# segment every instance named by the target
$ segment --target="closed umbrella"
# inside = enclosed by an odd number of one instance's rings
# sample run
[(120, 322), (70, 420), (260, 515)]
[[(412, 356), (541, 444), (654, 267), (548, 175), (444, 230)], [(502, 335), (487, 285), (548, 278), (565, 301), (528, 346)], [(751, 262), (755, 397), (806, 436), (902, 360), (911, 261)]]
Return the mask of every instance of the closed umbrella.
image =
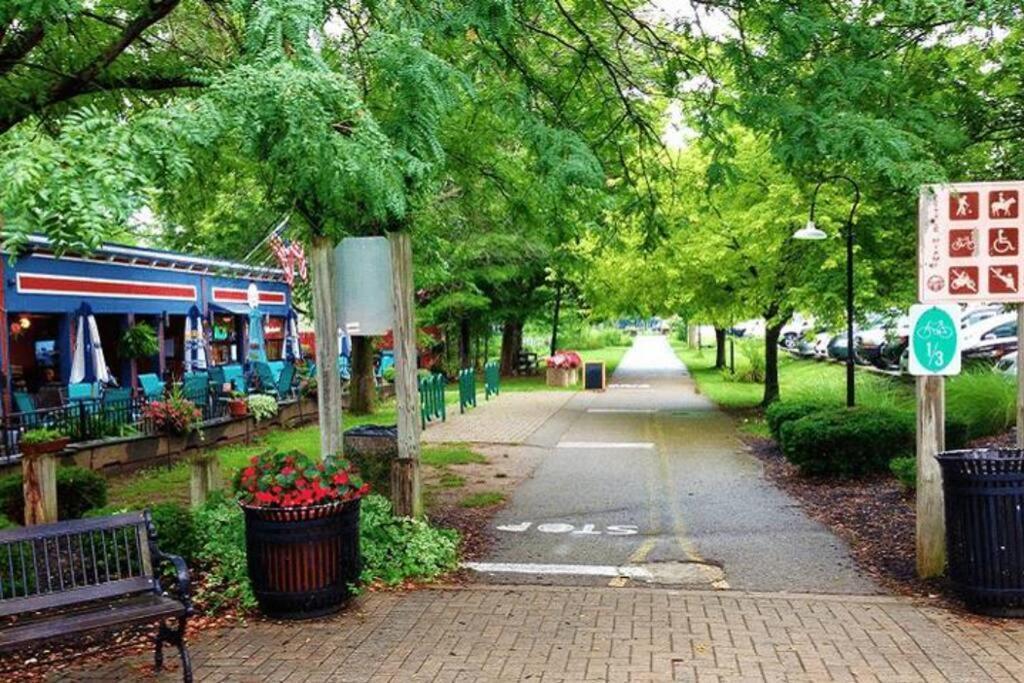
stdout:
[(266, 355), (264, 337), (263, 316), (258, 307), (251, 307), (249, 317), (249, 326), (248, 330), (249, 340), (249, 345), (248, 360), (251, 362), (262, 361), (266, 361)]
[(298, 330), (298, 316), (294, 310), (290, 310), (286, 323), (285, 344), (285, 352), (287, 360), (292, 361), (296, 361), (301, 359), (301, 348)]
[(75, 384), (83, 382), (92, 383), (96, 382), (109, 383), (113, 381), (106, 363), (102, 347), (97, 324), (91, 308), (88, 303), (83, 302), (77, 312), (77, 327), (74, 351), (69, 383)]
[(185, 327), (185, 371), (196, 372), (207, 369), (207, 358), (201, 313), (197, 306), (193, 305), (186, 316)]

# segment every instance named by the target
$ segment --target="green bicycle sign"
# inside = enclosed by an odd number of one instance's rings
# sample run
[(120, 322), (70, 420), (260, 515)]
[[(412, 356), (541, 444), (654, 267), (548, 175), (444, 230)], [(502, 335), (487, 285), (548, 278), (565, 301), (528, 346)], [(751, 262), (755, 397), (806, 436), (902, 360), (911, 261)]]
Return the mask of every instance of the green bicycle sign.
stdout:
[(959, 327), (960, 308), (955, 305), (916, 305), (911, 308), (910, 323), (910, 355), (909, 372), (914, 375), (958, 375), (961, 369)]

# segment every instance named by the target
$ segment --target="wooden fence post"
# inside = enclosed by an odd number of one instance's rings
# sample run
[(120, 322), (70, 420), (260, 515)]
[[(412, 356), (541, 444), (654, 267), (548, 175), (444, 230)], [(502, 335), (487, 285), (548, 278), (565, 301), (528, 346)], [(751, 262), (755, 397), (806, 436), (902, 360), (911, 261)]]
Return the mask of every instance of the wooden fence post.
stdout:
[(406, 232), (388, 233), (393, 278), (395, 381), (397, 407), (398, 455), (392, 466), (391, 479), (392, 499), (395, 515), (417, 517), (422, 513), (419, 460), (421, 424), (418, 406), (416, 333), (414, 305), (411, 239)]
[(43, 453), (36, 455), (23, 455), (22, 462), (23, 487), (25, 526), (57, 522), (56, 457), (56, 453)]
[(946, 554), (945, 524), (941, 469), (934, 456), (944, 449), (945, 411), (944, 376), (918, 376), (916, 380), (917, 393), (917, 464), (916, 507), (916, 543), (917, 569), (919, 577), (926, 578), (941, 575), (945, 570)]
[(190, 504), (193, 509), (201, 507), (207, 501), (209, 493), (220, 487), (220, 477), (219, 462), (216, 456), (211, 453), (200, 453), (189, 457), (190, 477)]

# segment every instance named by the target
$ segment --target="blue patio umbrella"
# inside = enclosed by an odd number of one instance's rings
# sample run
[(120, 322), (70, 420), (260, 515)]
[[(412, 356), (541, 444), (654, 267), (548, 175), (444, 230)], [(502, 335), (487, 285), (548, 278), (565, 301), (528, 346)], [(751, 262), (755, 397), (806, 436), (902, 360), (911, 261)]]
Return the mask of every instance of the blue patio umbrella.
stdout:
[(301, 359), (301, 348), (298, 327), (298, 317), (296, 312), (292, 308), (289, 312), (286, 323), (285, 338), (285, 345), (286, 359), (290, 361), (295, 361)]
[(70, 377), (70, 384), (103, 382), (110, 383), (112, 379), (105, 361), (97, 324), (90, 305), (84, 301), (76, 312), (77, 325)]
[(202, 318), (200, 310), (196, 305), (192, 305), (186, 317), (185, 332), (185, 371), (195, 372), (205, 370), (207, 366), (206, 344), (204, 339)]
[(249, 323), (248, 332), (249, 340), (248, 361), (252, 362), (263, 361), (267, 361), (264, 337), (263, 315), (258, 307), (251, 307), (249, 315)]

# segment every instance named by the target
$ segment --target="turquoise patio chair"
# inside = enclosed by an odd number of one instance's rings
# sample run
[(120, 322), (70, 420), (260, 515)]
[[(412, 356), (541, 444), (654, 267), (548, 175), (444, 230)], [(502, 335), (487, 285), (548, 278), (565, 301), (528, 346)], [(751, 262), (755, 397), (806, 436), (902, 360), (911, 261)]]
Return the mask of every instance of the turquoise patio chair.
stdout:
[(280, 360), (275, 361), (270, 361), (267, 363), (273, 376), (275, 384), (278, 382), (281, 373), (286, 365), (286, 361)]
[(241, 365), (226, 365), (222, 367), (224, 375), (224, 383), (230, 382), (235, 390), (242, 393), (248, 393), (248, 388), (243, 369)]
[(15, 403), (16, 411), (23, 414), (34, 413), (37, 409), (36, 401), (32, 395), (27, 392), (19, 391), (12, 392)]
[(283, 399), (291, 396), (293, 392), (293, 385), (295, 380), (296, 372), (295, 367), (293, 363), (286, 363), (282, 368), (281, 372), (278, 378), (277, 389), (278, 398)]
[(276, 381), (269, 363), (260, 361), (252, 362), (252, 368), (259, 381), (260, 387), (263, 393), (276, 394)]
[(145, 400), (157, 400), (163, 397), (166, 388), (164, 382), (160, 380), (156, 374), (148, 373), (138, 375), (139, 383), (143, 393)]
[(67, 398), (69, 403), (76, 403), (86, 401), (92, 401), (100, 398), (100, 394), (99, 385), (94, 383), (86, 383), (67, 384)]
[(350, 357), (342, 355), (338, 357), (339, 374), (342, 381), (349, 381), (351, 378), (351, 368)]

